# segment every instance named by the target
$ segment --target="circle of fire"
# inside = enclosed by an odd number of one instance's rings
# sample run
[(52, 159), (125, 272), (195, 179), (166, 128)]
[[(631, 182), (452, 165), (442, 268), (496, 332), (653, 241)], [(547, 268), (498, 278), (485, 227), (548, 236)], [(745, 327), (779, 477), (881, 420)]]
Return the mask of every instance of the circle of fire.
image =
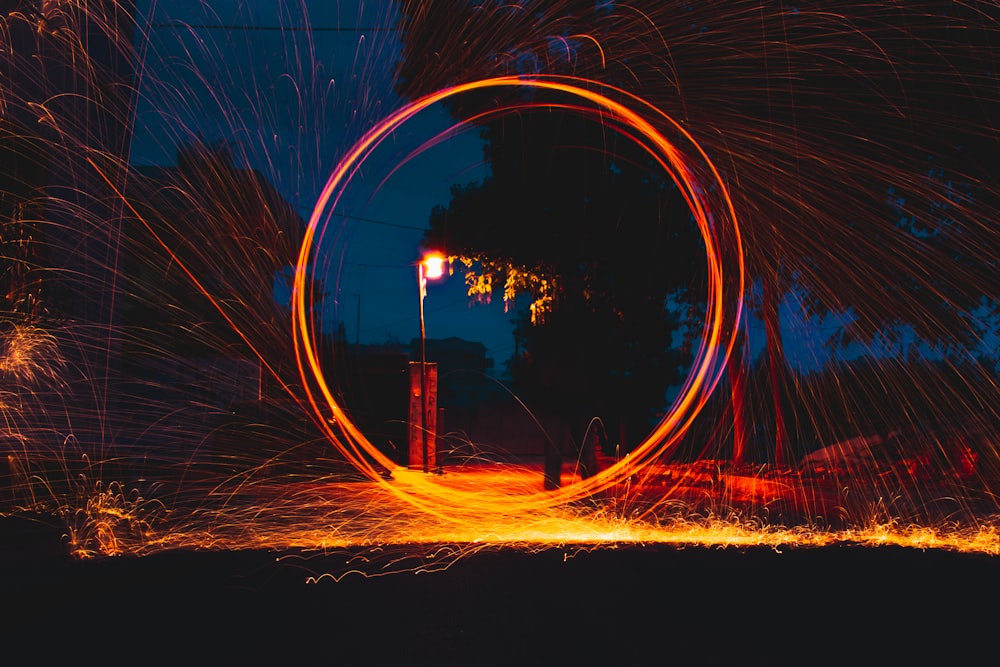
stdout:
[[(625, 91), (589, 79), (559, 76), (509, 77), (485, 79), (449, 87), (407, 104), (376, 125), (361, 138), (334, 169), (310, 217), (293, 276), (292, 325), (299, 370), (308, 401), (328, 439), (355, 468), (403, 499), (428, 512), (446, 519), (476, 511), (509, 513), (542, 509), (588, 497), (619, 483), (671, 450), (682, 438), (719, 381), (735, 341), (743, 306), (744, 268), (741, 238), (734, 210), (723, 178), (702, 149), (680, 124), (649, 103)], [(708, 286), (702, 339), (685, 382), (665, 417), (639, 446), (613, 465), (589, 478), (549, 491), (530, 490), (516, 494), (446, 485), (440, 477), (401, 467), (377, 449), (353, 423), (334, 397), (323, 375), (313, 337), (312, 304), (307, 302), (307, 276), (314, 250), (330, 219), (323, 211), (334, 209), (352, 177), (380, 143), (401, 125), (426, 108), (458, 94), (481, 89), (520, 87), (565, 93), (577, 102), (568, 105), (524, 102), (498, 110), (504, 113), (531, 106), (556, 107), (594, 116), (600, 123), (610, 124), (643, 147), (670, 176), (686, 200), (706, 245)], [(383, 478), (379, 469), (391, 470), (392, 479)]]

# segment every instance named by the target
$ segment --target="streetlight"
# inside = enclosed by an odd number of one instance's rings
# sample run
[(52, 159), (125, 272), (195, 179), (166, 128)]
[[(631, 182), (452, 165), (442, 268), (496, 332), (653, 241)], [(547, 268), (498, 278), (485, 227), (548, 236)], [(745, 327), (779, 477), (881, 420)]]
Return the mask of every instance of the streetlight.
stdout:
[(422, 443), (422, 465), (424, 474), (429, 471), (428, 431), (427, 424), (427, 389), (425, 373), (426, 363), (426, 338), (424, 309), (427, 281), (441, 278), (444, 274), (446, 259), (440, 252), (428, 252), (418, 264), (419, 306), (420, 341), (420, 377), (421, 415), (420, 424)]

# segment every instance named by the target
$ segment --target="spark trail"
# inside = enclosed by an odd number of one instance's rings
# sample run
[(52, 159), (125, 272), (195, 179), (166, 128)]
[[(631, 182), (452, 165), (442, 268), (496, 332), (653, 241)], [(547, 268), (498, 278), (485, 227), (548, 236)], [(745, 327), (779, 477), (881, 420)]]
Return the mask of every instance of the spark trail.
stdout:
[[(841, 3), (834, 14), (823, 4), (713, 3), (469, 2), (454, 0), (349, 6), (293, 2), (228, 9), (165, 3), (30, 3), (1, 15), (0, 135), (5, 166), (0, 183), (5, 290), (0, 404), (6, 462), (3, 514), (40, 509), (61, 517), (76, 554), (94, 556), (177, 548), (372, 549), (360, 570), (400, 569), (410, 554), (434, 568), (481, 548), (661, 542), (730, 545), (898, 544), (997, 553), (1000, 416), (996, 361), (1000, 187), (996, 181), (998, 18), (993, 2)], [(490, 462), (472, 441), (435, 476), (414, 472), (356, 424), (347, 378), (332, 371), (347, 353), (327, 336), (325, 320), (345, 317), (341, 300), (356, 283), (351, 254), (415, 171), (462, 154), (451, 148), (497, 118), (540, 112), (582, 116), (640, 147), (683, 194), (706, 247), (707, 305), (692, 325), (702, 333), (684, 386), (640, 443), (584, 479), (571, 461), (558, 491), (544, 491), (535, 462)], [(420, 210), (412, 225), (378, 226), (386, 248), (418, 246), (427, 216)], [(483, 164), (462, 156), (441, 191)], [(815, 358), (811, 371), (785, 363), (792, 346)]]

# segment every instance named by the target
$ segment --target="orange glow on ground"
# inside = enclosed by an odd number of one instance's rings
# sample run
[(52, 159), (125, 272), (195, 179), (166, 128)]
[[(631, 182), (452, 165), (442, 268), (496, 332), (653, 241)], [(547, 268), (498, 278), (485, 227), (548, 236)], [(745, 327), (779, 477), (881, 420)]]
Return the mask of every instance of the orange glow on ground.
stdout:
[[(228, 493), (207, 491), (198, 508), (162, 510), (161, 506), (124, 493), (121, 488), (97, 489), (85, 512), (68, 512), (76, 517), (68, 545), (77, 557), (143, 555), (170, 550), (268, 550), (292, 559), (345, 554), (344, 570), (317, 574), (337, 578), (351, 571), (371, 576), (401, 571), (445, 569), (459, 559), (486, 549), (510, 548), (529, 552), (560, 547), (569, 555), (582, 551), (648, 544), (733, 548), (768, 547), (776, 550), (851, 545), (937, 549), (1000, 555), (998, 518), (953, 518), (930, 524), (886, 515), (876, 498), (853, 506), (833, 501), (858, 518), (835, 527), (818, 513), (835, 509), (821, 504), (822, 492), (802, 493), (809, 486), (765, 478), (725, 476), (725, 482), (739, 490), (727, 495), (710, 489), (711, 477), (701, 465), (661, 467), (644, 482), (634, 477), (598, 496), (572, 503), (558, 503), (529, 510), (486, 513), (476, 506), (469, 512), (438, 517), (407, 500), (426, 492), (425, 485), (465, 494), (488, 487), (492, 496), (532, 494), (542, 486), (542, 468), (538, 464), (446, 466), (441, 476), (398, 468), (386, 483), (367, 481), (265, 481)], [(804, 497), (816, 503), (805, 508), (818, 514), (782, 522), (779, 509), (804, 510), (794, 503)], [(573, 483), (574, 473), (567, 465), (563, 481)]]

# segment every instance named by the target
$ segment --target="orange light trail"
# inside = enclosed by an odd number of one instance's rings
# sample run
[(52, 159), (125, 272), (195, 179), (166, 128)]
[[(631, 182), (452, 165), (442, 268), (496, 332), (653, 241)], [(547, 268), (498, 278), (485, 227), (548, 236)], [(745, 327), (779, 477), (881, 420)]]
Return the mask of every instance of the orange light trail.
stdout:
[[(293, 331), (302, 379), (311, 405), (329, 439), (347, 459), (388, 490), (435, 515), (457, 519), (478, 513), (485, 514), (533, 511), (579, 500), (619, 484), (622, 479), (668, 451), (684, 434), (718, 382), (733, 345), (742, 307), (744, 284), (742, 250), (736, 215), (723, 178), (694, 138), (676, 122), (633, 94), (589, 80), (575, 77), (497, 77), (447, 88), (408, 104), (376, 125), (350, 150), (328, 179), (310, 218), (295, 271), (293, 298)], [(668, 414), (632, 454), (628, 466), (622, 461), (588, 479), (552, 492), (531, 492), (514, 496), (483, 491), (470, 492), (446, 487), (430, 477), (410, 475), (378, 450), (352, 422), (336, 400), (322, 372), (313, 337), (312, 304), (307, 302), (307, 277), (315, 249), (325, 227), (324, 210), (335, 207), (346, 186), (375, 148), (390, 134), (425, 108), (460, 94), (476, 90), (519, 87), (559, 92), (589, 102), (593, 107), (578, 107), (607, 122), (608, 118), (634, 131), (643, 141), (643, 145), (682, 190), (705, 242), (708, 271), (707, 309), (701, 345), (684, 387)], [(401, 476), (413, 477), (406, 486), (382, 479), (369, 459)], [(340, 430), (338, 434), (328, 423), (329, 415)], [(668, 139), (665, 130), (676, 136)]]

